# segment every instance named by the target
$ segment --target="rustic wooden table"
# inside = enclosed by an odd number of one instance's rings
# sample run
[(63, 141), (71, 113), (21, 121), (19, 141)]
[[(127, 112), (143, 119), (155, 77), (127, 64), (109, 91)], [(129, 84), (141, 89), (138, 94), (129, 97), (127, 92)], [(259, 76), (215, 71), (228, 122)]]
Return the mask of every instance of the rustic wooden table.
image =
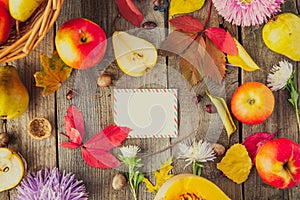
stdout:
[[(37, 71), (42, 71), (39, 56), (42, 52), (50, 56), (54, 48), (54, 38), (57, 28), (69, 19), (80, 17), (87, 18), (99, 24), (105, 31), (109, 39), (114, 31), (114, 20), (117, 15), (117, 7), (115, 1), (95, 0), (74, 0), (65, 1), (60, 15), (55, 25), (49, 32), (40, 45), (27, 57), (13, 62), (18, 68), (20, 75), (30, 94), (30, 104), (26, 112), (20, 118), (7, 122), (7, 128), (9, 133), (13, 138), (9, 146), (22, 154), (27, 161), (29, 172), (36, 171), (45, 168), (57, 167), (61, 170), (75, 173), (77, 178), (84, 181), (91, 200), (114, 199), (133, 199), (128, 186), (120, 191), (114, 191), (111, 185), (113, 177), (119, 170), (104, 170), (91, 168), (83, 160), (79, 149), (73, 150), (63, 148), (57, 144), (65, 140), (59, 133), (64, 131), (64, 116), (68, 106), (73, 103), (79, 105), (85, 116), (87, 131), (85, 140), (102, 128), (113, 123), (111, 108), (111, 95), (114, 87), (133, 88), (138, 87), (179, 88), (180, 134), (186, 134), (196, 127), (197, 115), (194, 111), (195, 106), (191, 100), (192, 96), (198, 94), (204, 95), (205, 85), (201, 84), (192, 88), (187, 85), (178, 74), (178, 59), (159, 57), (159, 65), (147, 76), (140, 79), (134, 79), (124, 75), (113, 62), (106, 70), (113, 75), (113, 84), (108, 88), (102, 89), (103, 97), (99, 99), (76, 97), (71, 101), (66, 99), (67, 88), (73, 88), (78, 86), (78, 71), (73, 71), (72, 75), (55, 94), (45, 97), (41, 95), (42, 89), (35, 86), (33, 74)], [(215, 167), (220, 158), (213, 162), (205, 164), (202, 175), (215, 183), (233, 200), (274, 199), (296, 200), (300, 198), (300, 191), (298, 187), (282, 190), (273, 188), (263, 183), (254, 168), (245, 184), (236, 184), (227, 178)], [(231, 138), (230, 145), (240, 142), (246, 137), (256, 132), (274, 132), (280, 129), (279, 137), (287, 137), (300, 143), (299, 132), (292, 107), (287, 101), (288, 95), (286, 91), (274, 92), (276, 102), (275, 109), (271, 117), (265, 122), (259, 125), (246, 125), (236, 122), (238, 129)], [(216, 11), (213, 7), (209, 26), (224, 27), (240, 40), (249, 53), (262, 69), (267, 70), (285, 57), (271, 52), (263, 43), (261, 34), (262, 26), (256, 26), (243, 28), (230, 25), (217, 15)], [(267, 73), (263, 71), (247, 72), (235, 67), (228, 67), (227, 74), (225, 79), (226, 99), (228, 104), (235, 89), (242, 83), (249, 81), (257, 81), (266, 83)], [(28, 135), (26, 130), (28, 122), (35, 117), (45, 117), (51, 122), (54, 128), (51, 137), (43, 140), (35, 140)], [(144, 21), (153, 21), (161, 28), (168, 28), (167, 13), (152, 10), (154, 4), (150, 1), (133, 1), (145, 16)], [(156, 152), (174, 141), (167, 139), (128, 139), (125, 144), (136, 144), (142, 147), (143, 151), (147, 153)], [(198, 139), (203, 137), (214, 119), (205, 112), (205, 104), (209, 104), (209, 99), (205, 98), (199, 106), (201, 117), (200, 128), (197, 134)], [(283, 11), (299, 14), (300, 0), (287, 0), (282, 6)], [(174, 174), (185, 173), (192, 173), (191, 168), (183, 169), (184, 162), (174, 160)], [(198, 11), (191, 14), (204, 22), (207, 16), (209, 1), (206, 1), (205, 6)], [(147, 160), (146, 176), (153, 180), (153, 174), (150, 168), (160, 161), (155, 156)], [(135, 27), (122, 18), (116, 21), (116, 27), (120, 30), (129, 30)], [(141, 184), (140, 189), (139, 200), (154, 199), (154, 194), (146, 192), (145, 184)], [(0, 200), (13, 199), (14, 190), (0, 193)], [(218, 142), (228, 147), (226, 133), (223, 128)], [(161, 161), (163, 161), (173, 154), (173, 149), (169, 149), (160, 155)], [(293, 62), (296, 69), (296, 84), (300, 87), (298, 81), (300, 77), (297, 68), (298, 63)], [(86, 90), (93, 94), (98, 93), (100, 89)], [(112, 49), (108, 48), (107, 54), (113, 56)], [(81, 84), (92, 87), (90, 82), (82, 82)]]

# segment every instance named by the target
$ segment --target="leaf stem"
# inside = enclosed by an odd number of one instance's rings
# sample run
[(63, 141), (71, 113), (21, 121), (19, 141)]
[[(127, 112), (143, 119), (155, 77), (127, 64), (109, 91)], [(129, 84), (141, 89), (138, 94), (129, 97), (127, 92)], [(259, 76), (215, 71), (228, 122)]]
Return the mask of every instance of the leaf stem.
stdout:
[(290, 98), (288, 100), (292, 105), (293, 106), (296, 117), (297, 122), (299, 131), (300, 129), (300, 121), (298, 111), (299, 113), (298, 104), (298, 100), (299, 96), (298, 91), (295, 84), (294, 79), (295, 71), (294, 71), (291, 76), (287, 82), (286, 86), (285, 86), (287, 90), (288, 90), (290, 94)]
[(204, 31), (207, 27), (208, 29), (208, 27), (210, 20), (211, 15), (212, 5), (212, 3), (213, 5), (212, 0), (210, 0), (210, 4), (208, 10), (208, 14), (207, 18), (205, 22)]

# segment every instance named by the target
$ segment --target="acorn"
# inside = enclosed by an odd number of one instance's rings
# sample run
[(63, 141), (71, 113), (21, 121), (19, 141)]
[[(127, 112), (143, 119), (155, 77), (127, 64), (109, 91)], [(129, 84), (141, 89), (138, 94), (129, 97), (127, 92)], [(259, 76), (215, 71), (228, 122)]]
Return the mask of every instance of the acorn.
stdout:
[(101, 88), (108, 87), (111, 83), (112, 79), (110, 75), (104, 74), (100, 76), (99, 75), (97, 82), (98, 86), (103, 87)]
[(121, 190), (126, 184), (126, 179), (124, 175), (120, 173), (116, 174), (113, 178), (112, 182), (112, 186), (114, 190)]

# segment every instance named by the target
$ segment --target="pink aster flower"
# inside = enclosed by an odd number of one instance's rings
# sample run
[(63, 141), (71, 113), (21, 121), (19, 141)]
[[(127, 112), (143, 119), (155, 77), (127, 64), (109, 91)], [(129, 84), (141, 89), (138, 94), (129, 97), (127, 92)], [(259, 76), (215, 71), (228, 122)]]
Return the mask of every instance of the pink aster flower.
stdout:
[(22, 180), (20, 184), (16, 188), (17, 192), (15, 198), (17, 200), (87, 200), (88, 198), (85, 187), (82, 181), (76, 180), (74, 174), (64, 172), (61, 174), (56, 167), (55, 169), (49, 170), (48, 169), (37, 171), (39, 172), (29, 174), (27, 177)]
[(268, 17), (269, 18), (279, 11), (280, 11), (280, 4), (284, 2), (284, 0), (212, 0), (217, 10), (222, 17), (227, 21), (235, 25), (242, 26), (260, 25), (264, 22), (267, 22)]

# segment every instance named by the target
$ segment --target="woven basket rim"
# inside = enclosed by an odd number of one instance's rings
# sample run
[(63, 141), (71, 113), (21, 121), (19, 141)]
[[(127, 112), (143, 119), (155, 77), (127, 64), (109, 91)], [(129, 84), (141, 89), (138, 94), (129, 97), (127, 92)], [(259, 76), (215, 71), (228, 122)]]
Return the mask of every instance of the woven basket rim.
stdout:
[(37, 47), (46, 35), (57, 19), (63, 4), (63, 0), (44, 0), (40, 6), (26, 22), (20, 24), (20, 30), (18, 35), (16, 30), (16, 26), (14, 26), (12, 31), (8, 39), (4, 44), (0, 45), (0, 64), (10, 62), (22, 58), (26, 56), (33, 50)]

